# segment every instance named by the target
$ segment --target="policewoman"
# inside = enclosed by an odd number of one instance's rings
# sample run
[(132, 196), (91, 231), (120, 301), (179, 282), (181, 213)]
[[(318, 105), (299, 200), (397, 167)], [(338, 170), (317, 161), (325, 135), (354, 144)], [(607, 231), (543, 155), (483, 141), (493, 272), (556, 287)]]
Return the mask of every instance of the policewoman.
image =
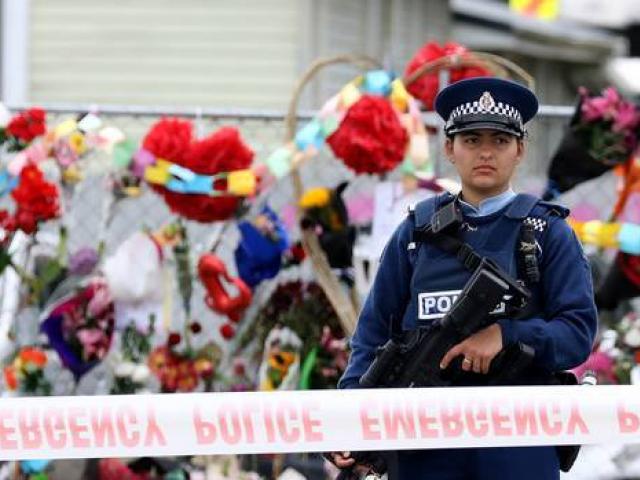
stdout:
[[(454, 202), (464, 218), (456, 235), (477, 254), (492, 259), (509, 274), (523, 282), (533, 294), (524, 318), (513, 318), (496, 310), (497, 321), (451, 348), (440, 361), (441, 368), (447, 368), (453, 361), (462, 359), (461, 369), (485, 375), (494, 357), (505, 347), (520, 341), (536, 351), (532, 364), (518, 384), (541, 385), (551, 373), (573, 368), (585, 361), (591, 350), (597, 326), (590, 270), (579, 243), (565, 219), (569, 212), (563, 207), (541, 201), (537, 197), (515, 193), (511, 186), (512, 176), (525, 154), (526, 123), (538, 112), (538, 101), (532, 92), (519, 84), (502, 79), (481, 77), (460, 81), (445, 88), (436, 98), (435, 109), (445, 121), (445, 154), (459, 174), (462, 189), (459, 195), (442, 194), (419, 203), (397, 229), (386, 246), (374, 283), (363, 308), (351, 343), (352, 351), (349, 364), (338, 388), (358, 388), (360, 378), (374, 359), (376, 349), (389, 339), (391, 319), (401, 319), (404, 331), (427, 326), (443, 317), (471, 275), (464, 252), (455, 255), (415, 236), (445, 204)], [(445, 479), (559, 479), (559, 462), (554, 446), (530, 447), (399, 451), (396, 478), (402, 480)], [(332, 453), (334, 463), (343, 468), (355, 464), (348, 452)]]

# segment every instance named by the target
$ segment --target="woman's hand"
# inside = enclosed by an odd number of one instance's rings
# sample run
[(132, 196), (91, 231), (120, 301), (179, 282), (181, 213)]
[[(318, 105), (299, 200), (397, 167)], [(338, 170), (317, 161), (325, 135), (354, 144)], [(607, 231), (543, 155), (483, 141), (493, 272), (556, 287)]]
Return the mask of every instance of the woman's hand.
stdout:
[(492, 359), (503, 349), (501, 328), (496, 322), (488, 327), (475, 333), (460, 343), (451, 348), (443, 357), (440, 364), (441, 369), (446, 369), (452, 360), (458, 356), (463, 355), (464, 359), (462, 363), (462, 369), (466, 371), (472, 370), (476, 373), (488, 374)]
[(351, 452), (346, 451), (344, 452), (329, 452), (325, 457), (340, 469), (344, 469), (348, 468), (353, 467), (356, 473), (363, 474), (367, 473), (370, 469), (366, 466), (362, 465), (355, 465), (355, 459), (351, 456)]

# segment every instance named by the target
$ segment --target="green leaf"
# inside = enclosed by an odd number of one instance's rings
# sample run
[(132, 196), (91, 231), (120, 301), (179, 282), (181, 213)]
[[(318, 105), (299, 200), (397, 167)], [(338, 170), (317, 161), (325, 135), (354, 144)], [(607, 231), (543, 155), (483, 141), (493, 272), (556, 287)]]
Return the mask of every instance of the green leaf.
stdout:
[(0, 275), (10, 263), (11, 259), (11, 257), (8, 253), (4, 248), (0, 248)]
[(311, 376), (316, 364), (318, 351), (318, 347), (316, 345), (309, 353), (306, 357), (303, 363), (300, 376), (300, 380), (299, 384), (301, 390), (309, 390), (311, 386)]
[(63, 267), (56, 258), (47, 262), (39, 276), (40, 280), (43, 284), (48, 284), (55, 280), (62, 272)]

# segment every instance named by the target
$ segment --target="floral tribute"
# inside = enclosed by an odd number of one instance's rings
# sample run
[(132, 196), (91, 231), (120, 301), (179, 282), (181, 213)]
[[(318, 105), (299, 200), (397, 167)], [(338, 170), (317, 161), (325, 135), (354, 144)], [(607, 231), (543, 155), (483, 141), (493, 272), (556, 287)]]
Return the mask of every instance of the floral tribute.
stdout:
[(228, 219), (235, 213), (239, 205), (241, 195), (252, 194), (255, 187), (255, 175), (249, 169), (254, 153), (246, 146), (235, 128), (224, 127), (203, 139), (195, 139), (193, 135), (193, 126), (190, 121), (174, 118), (165, 118), (154, 124), (145, 137), (142, 144), (144, 153), (138, 152), (137, 156), (146, 155), (145, 177), (155, 191), (161, 194), (170, 209), (185, 218), (202, 222), (210, 222)]
[(274, 151), (266, 161), (266, 165), (275, 177), (281, 178), (306, 159), (314, 156), (325, 143), (330, 147), (335, 155), (349, 168), (357, 174), (381, 174), (392, 170), (401, 164), (411, 171), (428, 168), (428, 141), (417, 103), (406, 90), (401, 80), (388, 71), (374, 70), (361, 75), (344, 86), (339, 93), (327, 101), (316, 116), (296, 133), (294, 141)]
[(110, 349), (114, 328), (114, 305), (106, 282), (100, 276), (90, 280), (87, 285), (81, 288), (70, 296), (56, 303), (50, 310), (41, 326), (41, 330), (48, 336), (50, 346), (56, 350), (63, 363), (74, 375), (77, 380), (95, 366), (104, 358)]
[(46, 112), (40, 108), (31, 108), (20, 113), (12, 117), (4, 129), (0, 130), (0, 142), (8, 142), (8, 151), (18, 151), (23, 149), (31, 143), (36, 138), (46, 133)]
[[(216, 374), (216, 368), (222, 357), (222, 352), (218, 346), (213, 343), (209, 343), (197, 350), (191, 347), (188, 335), (201, 333), (200, 323), (194, 322), (190, 325), (184, 341), (181, 333), (171, 332), (168, 336), (166, 343), (155, 348), (149, 356), (148, 363), (150, 370), (157, 378), (161, 385), (161, 391), (166, 393), (175, 392), (193, 392), (199, 385), (202, 380), (205, 385), (205, 390), (209, 391)], [(183, 348), (179, 348), (183, 344), (187, 344)]]
[(640, 123), (640, 113), (635, 104), (622, 98), (616, 89), (608, 86), (600, 95), (593, 95), (583, 88), (579, 89), (580, 101), (579, 117), (575, 122), (573, 129), (583, 142), (591, 156), (603, 163), (615, 165), (626, 162), (638, 144), (638, 127)]
[(5, 212), (2, 227), (9, 231), (20, 230), (27, 234), (33, 234), (37, 229), (39, 223), (56, 218), (60, 215), (59, 196), (57, 186), (45, 180), (43, 174), (36, 165), (29, 165), (20, 172), (18, 186), (11, 192), (11, 196), (15, 202), (16, 209), (11, 217)]
[(389, 171), (396, 167), (404, 157), (408, 139), (408, 135), (389, 101), (383, 98), (370, 95), (364, 95), (348, 110), (338, 129), (332, 135), (327, 138), (327, 142), (337, 157), (342, 159), (348, 167), (357, 173), (381, 173)]
[(47, 354), (42, 349), (32, 346), (28, 346), (20, 349), (16, 356), (10, 364), (4, 367), (3, 374), (5, 387), (10, 391), (18, 392), (22, 394), (30, 395), (45, 396), (51, 394), (51, 385), (44, 375), (44, 368), (47, 363)]
[(622, 98), (614, 87), (605, 88), (599, 95), (594, 95), (584, 88), (579, 89), (579, 102), (565, 134), (551, 160), (548, 172), (548, 183), (543, 194), (544, 199), (552, 199), (581, 183), (600, 176), (614, 167), (620, 167), (632, 160), (632, 156), (638, 145), (638, 129), (640, 125), (640, 112), (634, 104)]
[[(414, 55), (407, 65), (405, 71), (405, 77), (409, 77), (413, 73), (424, 65), (439, 59), (450, 56), (455, 57), (461, 57), (470, 55), (469, 50), (461, 44), (454, 42), (449, 42), (442, 45), (436, 42), (428, 42), (421, 47)], [(439, 90), (439, 80), (437, 71), (432, 73), (426, 73), (408, 85), (407, 89), (414, 97), (420, 101), (426, 110), (432, 110), (435, 97)], [(454, 83), (463, 79), (481, 76), (488, 76), (492, 73), (487, 69), (480, 66), (461, 66), (450, 68), (450, 83)]]

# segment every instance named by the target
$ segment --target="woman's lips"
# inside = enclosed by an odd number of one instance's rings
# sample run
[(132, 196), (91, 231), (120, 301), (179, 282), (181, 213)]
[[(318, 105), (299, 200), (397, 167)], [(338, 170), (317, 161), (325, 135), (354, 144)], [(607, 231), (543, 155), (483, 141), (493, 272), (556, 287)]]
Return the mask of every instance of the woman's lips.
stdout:
[(489, 166), (481, 166), (473, 168), (475, 169), (472, 170), (477, 173), (492, 173), (496, 171), (497, 170), (493, 167)]

